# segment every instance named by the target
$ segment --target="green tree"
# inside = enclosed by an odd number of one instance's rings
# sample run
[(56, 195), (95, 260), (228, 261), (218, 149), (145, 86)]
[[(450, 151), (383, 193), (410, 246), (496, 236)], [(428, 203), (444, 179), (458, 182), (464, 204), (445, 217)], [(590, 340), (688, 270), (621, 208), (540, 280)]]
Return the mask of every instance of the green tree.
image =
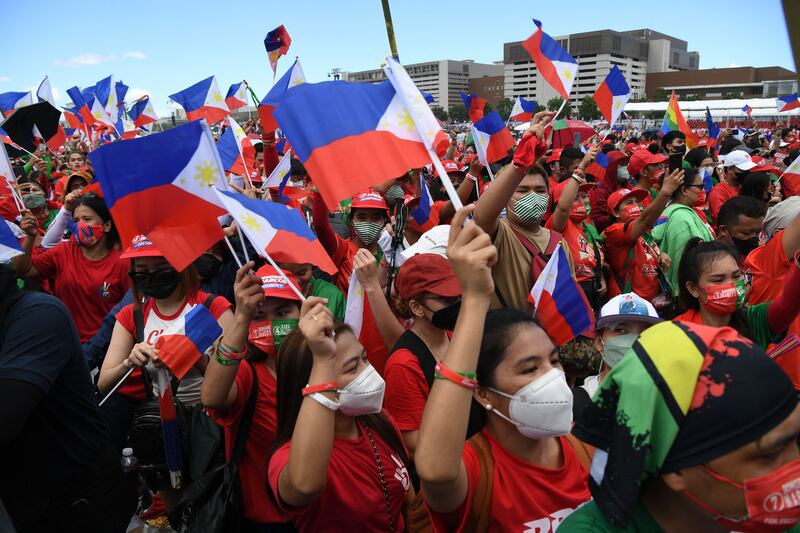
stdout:
[(448, 113), (444, 109), (439, 106), (431, 106), (431, 110), (434, 116), (441, 121), (445, 123), (448, 119)]
[(497, 107), (497, 111), (504, 120), (508, 120), (510, 113), (513, 108), (514, 103), (511, 99), (507, 98), (503, 98), (498, 101)]
[(563, 98), (559, 96), (560, 97), (555, 97), (547, 101), (547, 110), (550, 111), (558, 111), (558, 110), (561, 106), (564, 100)]
[(451, 122), (459, 123), (460, 122), (468, 122), (468, 116), (466, 108), (462, 104), (458, 104), (453, 106), (447, 111), (448, 115)]
[(671, 93), (663, 88), (659, 88), (654, 91), (652, 98), (652, 101), (656, 102), (663, 101), (669, 101)]
[(489, 102), (486, 102), (484, 108), (484, 115), (486, 115), (493, 111), (493, 108)]
[(580, 117), (585, 120), (595, 120), (600, 118), (601, 114), (593, 98), (593, 97), (587, 95), (581, 99), (578, 111)]
[(743, 97), (742, 92), (727, 92), (725, 93), (724, 93), (722, 98), (725, 99), (738, 99)]

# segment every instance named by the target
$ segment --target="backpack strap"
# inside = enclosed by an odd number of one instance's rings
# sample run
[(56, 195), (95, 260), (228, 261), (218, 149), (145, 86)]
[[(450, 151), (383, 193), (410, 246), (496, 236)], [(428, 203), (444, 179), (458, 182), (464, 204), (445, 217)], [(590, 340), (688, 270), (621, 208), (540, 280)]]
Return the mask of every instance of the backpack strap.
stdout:
[(591, 446), (581, 441), (571, 433), (568, 433), (565, 437), (566, 439), (573, 449), (581, 465), (588, 471), (590, 470), (594, 452), (594, 447)]
[(411, 352), (417, 358), (430, 390), (433, 386), (435, 370), (436, 360), (428, 347), (421, 338), (410, 330), (406, 330), (400, 337), (390, 350), (390, 354), (400, 349), (405, 349)]
[(230, 463), (237, 466), (242, 457), (252, 424), (253, 415), (258, 394), (259, 383), (257, 373), (255, 367), (248, 361), (244, 362), (250, 368), (253, 378), (253, 385), (244, 410), (239, 426), (231, 455)]
[(495, 464), (489, 441), (482, 432), (478, 432), (466, 442), (477, 452), (479, 467), (478, 482), (474, 492), (464, 531), (468, 533), (487, 532), (492, 512), (492, 501)]
[(550, 234), (550, 238), (546, 247), (544, 255), (539, 249), (530, 239), (521, 232), (509, 224), (509, 227), (517, 237), (520, 242), (531, 255), (534, 258), (541, 256), (546, 262), (555, 250), (556, 246), (562, 240), (562, 235), (555, 230), (549, 229)]

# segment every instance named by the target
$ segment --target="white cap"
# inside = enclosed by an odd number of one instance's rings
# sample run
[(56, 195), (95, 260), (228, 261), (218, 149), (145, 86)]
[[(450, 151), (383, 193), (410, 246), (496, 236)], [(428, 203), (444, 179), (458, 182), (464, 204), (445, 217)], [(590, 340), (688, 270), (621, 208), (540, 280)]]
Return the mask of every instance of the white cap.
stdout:
[(598, 330), (624, 321), (634, 321), (652, 324), (662, 321), (654, 307), (650, 302), (642, 298), (634, 292), (620, 294), (608, 301), (601, 309), (599, 318), (596, 326)]
[(125, 448), (123, 448), (122, 453), (123, 456), (132, 456), (133, 454), (133, 449), (129, 447)]
[(750, 154), (742, 150), (735, 150), (726, 155), (724, 162), (724, 167), (736, 166), (739, 170), (749, 170), (757, 166), (752, 160)]
[(433, 253), (446, 257), (446, 250), (448, 242), (450, 229), (450, 225), (439, 225), (432, 228), (420, 236), (419, 240), (413, 245), (401, 252), (401, 255), (407, 259), (415, 255), (425, 253)]

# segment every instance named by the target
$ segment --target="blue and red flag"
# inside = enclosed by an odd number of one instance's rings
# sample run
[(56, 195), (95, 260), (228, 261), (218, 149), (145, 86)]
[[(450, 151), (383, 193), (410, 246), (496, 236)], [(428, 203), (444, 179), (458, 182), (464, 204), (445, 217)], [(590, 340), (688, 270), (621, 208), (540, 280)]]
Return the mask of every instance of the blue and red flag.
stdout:
[(226, 95), (225, 101), (229, 109), (232, 110), (238, 109), (247, 105), (247, 98), (248, 94), (247, 89), (247, 85), (243, 82), (239, 82), (231, 85)]
[(777, 97), (776, 100), (777, 111), (782, 112), (792, 110), (800, 107), (800, 99), (798, 99), (798, 94), (796, 91), (795, 93), (787, 95)]
[(250, 172), (255, 166), (255, 150), (250, 139), (245, 134), (243, 130), (232, 117), (228, 117), (229, 126), (222, 135), (217, 143), (217, 147), (224, 170), (238, 176), (249, 176)]
[(291, 146), (283, 133), (279, 128), (276, 132), (276, 149), (279, 154), (286, 154), (290, 150)]
[(280, 26), (269, 32), (266, 36), (264, 42), (270, 65), (274, 75), (275, 75), (279, 58), (287, 53), (291, 43), (291, 39), (287, 31), (283, 25)]
[(604, 118), (609, 124), (609, 129), (612, 128), (621, 114), (625, 105), (630, 97), (631, 92), (623, 74), (616, 64), (614, 65), (605, 79), (598, 88), (593, 96), (600, 112)]
[(292, 66), (286, 72), (273, 86), (267, 94), (261, 101), (258, 106), (258, 113), (262, 125), (263, 131), (269, 132), (278, 129), (278, 124), (273, 115), (274, 111), (281, 102), (289, 89), (296, 87), (306, 82), (304, 73), (298, 59), (296, 59)]
[(578, 70), (577, 61), (552, 38), (542, 30), (542, 23), (538, 20), (532, 19), (538, 29), (521, 44), (528, 52), (535, 63), (539, 72), (544, 78), (564, 99), (568, 98)]
[(535, 307), (535, 315), (545, 330), (557, 346), (561, 346), (583, 333), (594, 327), (594, 314), (589, 305), (582, 290), (573, 276), (565, 253), (559, 244), (532, 288), (529, 300)]
[(31, 92), (8, 92), (0, 94), (0, 110), (7, 119), (13, 112), (15, 110), (26, 105), (29, 105), (33, 103)]
[(87, 101), (81, 89), (77, 86), (74, 86), (66, 91), (72, 102), (72, 106), (71, 111), (80, 117), (82, 121), (87, 127), (92, 125), (95, 121)]
[(300, 85), (287, 92), (275, 113), (275, 118), (292, 145), (293, 151), (304, 164), (327, 205), (331, 206), (373, 185), (403, 174), (410, 168), (419, 168), (431, 162), (429, 149), (441, 158), (450, 143), (424, 99), (400, 65), (390, 58), (385, 69), (390, 79), (378, 84), (369, 84), (334, 81)]
[(226, 213), (213, 191), (215, 187), (226, 188), (224, 174), (211, 132), (204, 121), (195, 121), (158, 133), (124, 142), (116, 142), (96, 149), (89, 154), (104, 196), (124, 246), (128, 246), (136, 235), (146, 234), (176, 270), (181, 271), (204, 252), (224, 237), (217, 218)]
[(222, 333), (222, 329), (210, 311), (203, 305), (196, 305), (187, 313), (170, 322), (170, 326), (158, 339), (155, 346), (159, 354), (159, 358), (178, 379), (182, 379), (191, 368), (197, 363), (201, 356)]
[(0, 129), (0, 140), (5, 144), (7, 144), (13, 147), (13, 148), (20, 149), (20, 146), (12, 140), (10, 136), (1, 128)]
[(609, 160), (607, 155), (603, 152), (599, 152), (591, 164), (586, 171), (589, 175), (590, 174), (595, 177), (598, 182), (602, 181), (605, 175), (608, 165)]
[(0, 219), (0, 261), (5, 262), (16, 256), (24, 254), (24, 252), (17, 237), (4, 219)]
[(425, 179), (422, 173), (419, 174), (420, 184), (419, 204), (410, 214), (419, 225), (422, 226), (428, 222), (430, 218), (430, 214), (434, 203), (431, 196)]
[(128, 115), (136, 127), (141, 127), (158, 121), (157, 115), (151, 103), (149, 95), (145, 95), (133, 101), (128, 110)]
[(310, 263), (333, 275), (338, 270), (301, 214), (295, 209), (276, 202), (253, 199), (241, 194), (227, 191), (216, 191), (220, 200), (258, 252), (267, 254), (276, 261), (295, 263)]
[(475, 143), (476, 152), (481, 163), (486, 166), (508, 156), (508, 151), (515, 146), (515, 142), (510, 132), (497, 111), (492, 111), (481, 119), (474, 123), (472, 129), (472, 136)]
[(746, 104), (742, 107), (742, 111), (747, 115), (750, 116), (752, 113), (752, 107), (747, 104)]
[(169, 371), (164, 368), (156, 368), (156, 380), (158, 384), (158, 393), (160, 417), (167, 468), (170, 474), (171, 486), (175, 489), (181, 488), (182, 482), (182, 459), (180, 427), (177, 418)]
[(204, 117), (209, 124), (218, 123), (228, 116), (230, 112), (218, 87), (215, 76), (211, 76), (177, 93), (170, 95), (171, 99), (183, 107), (190, 122)]
[(719, 125), (714, 122), (709, 107), (706, 107), (706, 125), (708, 137), (715, 140), (717, 139), (721, 131)]
[(517, 97), (510, 114), (511, 119), (522, 122), (527, 122), (531, 120), (538, 106), (537, 102), (533, 101), (528, 101), (521, 97)]
[(479, 120), (484, 116), (484, 111), (486, 100), (477, 96), (478, 95), (472, 94), (468, 95), (464, 93), (460, 93), (460, 96), (464, 105), (467, 110), (470, 121), (474, 123)]

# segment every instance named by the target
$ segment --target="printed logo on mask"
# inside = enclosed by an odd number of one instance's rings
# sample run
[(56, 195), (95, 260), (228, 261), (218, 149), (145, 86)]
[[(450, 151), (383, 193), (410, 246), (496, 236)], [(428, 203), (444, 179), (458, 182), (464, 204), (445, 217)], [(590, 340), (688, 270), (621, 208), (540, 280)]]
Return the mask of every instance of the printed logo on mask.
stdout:
[(800, 478), (797, 478), (781, 486), (782, 492), (773, 492), (766, 497), (763, 503), (763, 509), (769, 513), (775, 513), (800, 506)]

